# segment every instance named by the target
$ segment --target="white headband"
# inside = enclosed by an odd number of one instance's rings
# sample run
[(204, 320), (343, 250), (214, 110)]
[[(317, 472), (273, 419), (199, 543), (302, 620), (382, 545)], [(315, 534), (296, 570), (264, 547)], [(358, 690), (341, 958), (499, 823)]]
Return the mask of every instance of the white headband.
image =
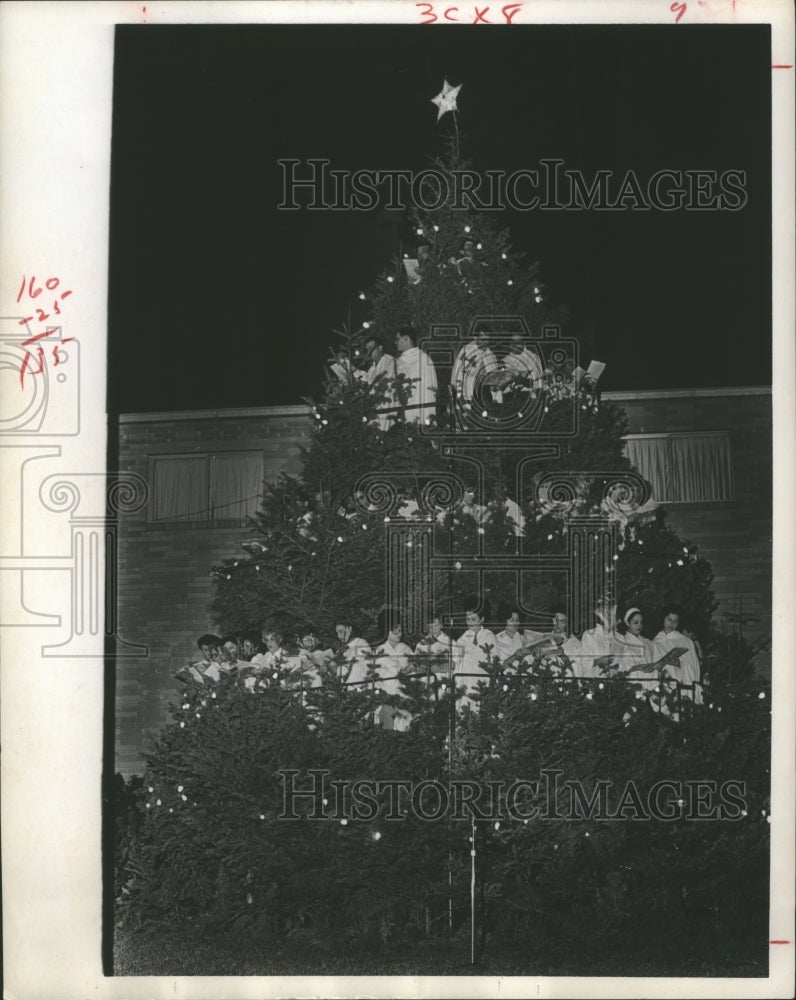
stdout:
[(623, 620), (626, 625), (629, 625), (629, 620), (635, 613), (641, 614), (640, 608), (632, 607), (625, 614)]

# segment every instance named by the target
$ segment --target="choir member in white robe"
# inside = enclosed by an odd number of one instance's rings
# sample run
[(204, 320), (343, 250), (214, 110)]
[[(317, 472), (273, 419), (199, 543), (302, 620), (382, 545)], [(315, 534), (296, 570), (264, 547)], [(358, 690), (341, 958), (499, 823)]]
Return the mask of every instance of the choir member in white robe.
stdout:
[[(412, 654), (412, 648), (402, 641), (402, 629), (400, 625), (395, 625), (390, 630), (386, 641), (378, 646), (374, 652), (376, 669), (379, 676), (377, 687), (387, 695), (401, 694), (399, 675), (408, 667), (407, 657)], [(382, 705), (376, 712), (376, 721), (386, 729), (392, 729), (398, 731), (406, 731), (411, 721), (411, 715), (404, 710), (390, 705)]]
[(553, 616), (553, 631), (547, 636), (548, 641), (542, 648), (543, 653), (549, 651), (554, 654), (559, 652), (564, 654), (570, 662), (573, 675), (577, 677), (581, 675), (579, 671), (582, 654), (582, 643), (570, 632), (568, 618), (566, 614), (560, 611)]
[(385, 410), (395, 408), (396, 412), (379, 412), (377, 422), (380, 430), (385, 431), (389, 428), (396, 418), (398, 405), (394, 393), (394, 381), (397, 374), (396, 359), (385, 352), (385, 346), (382, 338), (373, 336), (366, 339), (365, 346), (368, 360), (370, 364), (366, 374), (366, 381), (371, 387), (378, 382), (378, 388), (386, 392), (385, 398), (379, 405), (379, 409)]
[(522, 648), (525, 642), (523, 634), (520, 628), (520, 616), (517, 611), (513, 611), (507, 620), (505, 629), (496, 635), (497, 650), (501, 663), (504, 664)]
[(331, 649), (321, 650), (319, 638), (313, 633), (307, 633), (300, 637), (298, 653), (303, 682), (306, 687), (317, 687), (321, 685), (326, 672), (326, 663), (334, 657)]
[(335, 629), (339, 644), (338, 652), (342, 654), (344, 662), (340, 679), (351, 685), (356, 685), (356, 690), (363, 690), (366, 686), (360, 682), (367, 680), (371, 675), (369, 658), (371, 654), (370, 646), (364, 639), (353, 636), (353, 629), (351, 624), (347, 622), (337, 624)]
[(493, 656), (497, 655), (497, 639), (492, 631), (483, 627), (483, 616), (474, 611), (467, 611), (466, 616), (467, 630), (459, 637), (458, 642), (462, 652), (455, 668), (454, 681), (457, 686), (464, 686), (466, 692), (459, 700), (459, 705), (472, 707), (474, 703), (469, 694), (476, 689), (480, 679), (489, 677), (488, 673), (482, 666), (482, 662), (491, 663)]
[(397, 374), (406, 378), (408, 382), (408, 395), (405, 413), (406, 423), (418, 423), (431, 424), (436, 414), (436, 402), (437, 380), (435, 367), (428, 355), (416, 346), (417, 338), (416, 332), (410, 327), (402, 327), (398, 333), (396, 343), (400, 354), (397, 360)]
[(575, 669), (575, 676), (583, 678), (602, 677), (604, 675), (599, 662), (612, 654), (614, 648), (615, 632), (605, 621), (598, 621), (594, 628), (584, 631), (581, 638), (581, 652), (578, 663), (573, 665)]
[(217, 681), (219, 677), (218, 666), (220, 658), (220, 638), (213, 634), (203, 634), (196, 642), (203, 655), (202, 659), (187, 665), (178, 672), (198, 683), (204, 683), (208, 680)]
[(642, 682), (638, 697), (646, 696), (652, 708), (656, 711), (671, 715), (672, 711), (667, 704), (666, 696), (668, 687), (665, 682), (677, 668), (677, 657), (672, 646), (669, 651), (661, 651), (653, 641), (641, 635), (643, 624), (643, 616), (638, 608), (632, 607), (626, 612), (623, 619), (627, 630), (624, 634), (616, 634), (612, 647), (612, 653), (620, 671), (630, 680), (636, 683)]
[[(415, 653), (429, 657), (438, 658), (444, 656), (444, 662), (436, 662), (428, 664), (430, 679), (433, 684), (435, 677), (441, 693), (446, 689), (455, 672), (457, 662), (462, 658), (462, 650), (460, 645), (452, 640), (443, 630), (442, 620), (438, 616), (429, 623), (426, 636), (420, 639), (416, 646)], [(446, 688), (440, 686), (444, 684)]]
[(442, 621), (439, 617), (435, 617), (429, 624), (426, 635), (418, 641), (415, 652), (418, 653), (437, 655), (451, 652), (453, 646), (451, 638), (443, 631), (443, 626)]
[(676, 648), (687, 650), (680, 655), (679, 667), (669, 667), (670, 673), (680, 684), (689, 686), (681, 689), (682, 696), (693, 700), (698, 704), (702, 704), (701, 675), (700, 664), (694, 642), (679, 630), (680, 619), (677, 612), (669, 610), (664, 617), (663, 628), (655, 637), (654, 642), (662, 654)]
[[(488, 347), (489, 339), (487, 332), (479, 331), (471, 340), (463, 345), (455, 360), (451, 376), (451, 384), (460, 403), (467, 404), (471, 403), (481, 380), (487, 376), (498, 373), (500, 367), (494, 354)], [(493, 401), (502, 402), (502, 393), (499, 388), (490, 390)]]
[(537, 352), (528, 348), (521, 333), (517, 332), (511, 335), (510, 352), (503, 360), (503, 365), (513, 377), (513, 382), (508, 385), (519, 390), (526, 389), (537, 392), (541, 385), (543, 377), (543, 368)]

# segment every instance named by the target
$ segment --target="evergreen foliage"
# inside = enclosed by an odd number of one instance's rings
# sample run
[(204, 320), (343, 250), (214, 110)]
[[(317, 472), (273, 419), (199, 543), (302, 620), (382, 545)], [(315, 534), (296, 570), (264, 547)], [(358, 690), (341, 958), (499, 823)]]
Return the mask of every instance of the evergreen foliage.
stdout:
[[(594, 955), (611, 948), (624, 955), (658, 937), (667, 949), (700, 945), (708, 956), (734, 941), (767, 940), (770, 690), (759, 683), (740, 683), (702, 706), (682, 703), (678, 721), (652, 710), (646, 698), (622, 677), (578, 685), (538, 661), (524, 677), (506, 675), (494, 662), (477, 698), (481, 710), (463, 714), (450, 741), (450, 689), (424, 679), (428, 664), (411, 663), (400, 704), (414, 715), (409, 733), (388, 731), (372, 722), (385, 697), (369, 685), (349, 691), (332, 680), (316, 690), (274, 686), (253, 695), (233, 676), (212, 687), (188, 683), (148, 763), (143, 782), (132, 790), (139, 809), (120, 853), (118, 917), (126, 928), (161, 923), (207, 933), (252, 933), (312, 939), (322, 951), (344, 946), (369, 951), (415, 939), (452, 936), (467, 951), (470, 908), (470, 837), (476, 836), (478, 952), (498, 940), (527, 954), (527, 967), (573, 948)], [(474, 820), (468, 807), (456, 819), (453, 805), (436, 823), (424, 819), (441, 801), (432, 789), (419, 802), (396, 790), (350, 796), (351, 783), (356, 781), (471, 782), (480, 790)], [(323, 795), (286, 795), (286, 787), (313, 792), (312, 773), (323, 776)], [(505, 790), (518, 780), (538, 787), (520, 789), (508, 811)], [(607, 784), (605, 809), (597, 802), (600, 783)], [(503, 782), (492, 803), (489, 782)], [(346, 798), (334, 786), (348, 780)]]
[[(568, 948), (625, 950), (657, 936), (670, 943), (700, 940), (710, 949), (747, 935), (766, 941), (770, 707), (768, 690), (750, 676), (744, 653), (711, 633), (711, 566), (667, 525), (662, 511), (634, 521), (604, 499), (601, 475), (630, 470), (620, 440), (626, 429), (622, 412), (567, 379), (549, 399), (544, 428), (554, 430), (575, 407), (580, 427), (555, 456), (525, 462), (522, 474), (524, 545), (533, 554), (561, 553), (572, 515), (606, 513), (618, 522), (620, 542), (613, 569), (618, 606), (637, 605), (655, 630), (672, 601), (708, 648), (717, 682), (701, 707), (685, 701), (675, 718), (654, 711), (633, 685), (620, 677), (580, 684), (543, 659), (523, 675), (505, 674), (494, 661), (476, 699), (479, 711), (455, 713), (445, 662), (410, 658), (398, 696), (380, 691), (375, 674), (359, 688), (344, 688), (331, 668), (320, 687), (297, 688), (294, 678), (277, 677), (252, 694), (236, 676), (212, 685), (187, 684), (149, 760), (132, 821), (120, 837), (118, 891), (121, 917), (129, 925), (159, 920), (224, 931), (306, 937), (322, 949), (343, 941), (364, 951), (399, 940), (469, 933), (470, 837), (475, 837), (480, 949), (492, 936), (534, 955)], [(375, 418), (390, 401), (390, 386), (330, 377), (317, 404), (301, 476), (266, 484), (251, 554), (216, 567), (215, 615), (222, 631), (275, 627), (294, 637), (311, 630), (330, 646), (336, 623), (348, 622), (371, 643), (384, 640), (385, 513), (360, 491), (363, 476), (376, 472), (395, 477), (403, 503), (417, 501), (431, 475), (455, 472), (469, 485), (474, 465), (449, 454), (400, 415), (386, 431)], [(508, 233), (487, 216), (445, 205), (412, 217), (422, 281), (412, 284), (400, 257), (378, 279), (357, 329), (344, 331), (344, 344), (354, 360), (374, 330), (390, 340), (404, 322), (425, 334), (433, 323), (458, 324), (465, 332), (476, 315), (522, 316), (535, 334), (547, 323), (566, 323), (566, 310), (548, 308), (538, 266), (513, 252)], [(598, 782), (609, 782), (614, 802), (630, 780), (643, 800), (659, 781), (744, 782), (743, 805), (699, 823), (674, 801), (671, 819), (641, 817), (633, 798), (618, 819), (564, 818), (563, 791), (556, 793), (563, 817), (423, 821), (411, 809), (385, 820), (393, 805), (378, 793), (376, 817), (307, 819), (313, 800), (300, 798), (299, 819), (281, 819), (286, 768), (303, 783), (313, 769), (334, 780), (471, 781), (483, 789), (492, 781), (542, 781), (543, 772), (559, 771), (591, 794)], [(435, 551), (464, 558), (517, 552), (517, 522), (508, 505), (518, 492), (506, 454), (487, 444), (468, 453), (483, 471), (480, 495), (470, 504), (446, 504), (416, 515), (416, 528), (433, 532)], [(469, 595), (478, 589), (490, 624), (500, 623), (519, 599), (514, 573), (437, 570), (431, 579), (435, 612), (461, 616)], [(562, 580), (550, 571), (523, 577), (523, 598), (544, 623), (567, 604)], [(557, 510), (541, 506), (530, 487), (536, 477), (551, 471), (584, 473), (581, 496)], [(410, 713), (408, 733), (379, 726), (386, 705)], [(466, 166), (453, 151), (435, 167), (443, 172)], [(543, 791), (524, 797), (522, 809), (548, 804)], [(739, 664), (731, 678), (721, 671), (725, 653)], [(440, 403), (436, 421), (448, 420)]]

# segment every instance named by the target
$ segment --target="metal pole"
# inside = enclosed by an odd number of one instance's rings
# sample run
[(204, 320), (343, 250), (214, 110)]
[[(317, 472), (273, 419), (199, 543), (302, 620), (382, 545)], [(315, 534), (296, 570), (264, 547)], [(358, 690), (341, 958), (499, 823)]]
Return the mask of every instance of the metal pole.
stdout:
[[(452, 707), (449, 719), (448, 750), (448, 779), (450, 783), (452, 769), (453, 747), (454, 732), (455, 696), (453, 685), (452, 654), (453, 639), (449, 636), (448, 640), (448, 688), (450, 692)], [(453, 852), (449, 849), (449, 884), (448, 915), (449, 933), (452, 937), (453, 917), (452, 895), (453, 891)]]
[(475, 964), (475, 899), (476, 877), (476, 836), (475, 819), (471, 816), (471, 919), (471, 964)]

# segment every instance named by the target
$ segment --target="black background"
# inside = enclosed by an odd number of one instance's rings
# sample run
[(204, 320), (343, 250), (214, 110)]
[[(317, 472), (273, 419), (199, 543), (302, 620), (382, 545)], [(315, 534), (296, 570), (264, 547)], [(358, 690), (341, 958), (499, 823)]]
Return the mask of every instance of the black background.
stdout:
[(424, 169), (454, 124), (449, 114), (438, 125), (432, 99), (446, 79), (462, 86), (458, 101), (462, 149), (480, 170), (535, 168), (541, 158), (558, 157), (588, 177), (597, 169), (611, 169), (618, 180), (631, 168), (643, 182), (656, 170), (746, 170), (748, 201), (742, 211), (506, 212), (516, 247), (541, 260), (548, 302), (571, 307), (573, 334), (591, 326), (597, 335), (593, 355), (609, 364), (602, 381), (604, 390), (769, 384), (771, 379), (770, 112), (770, 35), (768, 26), (530, 26), (118, 26), (116, 36), (112, 157), (109, 326), (109, 412), (292, 404), (317, 391), (334, 328), (362, 318), (358, 297), (407, 237), (405, 217), (376, 212), (281, 212), (281, 158), (326, 157), (334, 169)]

